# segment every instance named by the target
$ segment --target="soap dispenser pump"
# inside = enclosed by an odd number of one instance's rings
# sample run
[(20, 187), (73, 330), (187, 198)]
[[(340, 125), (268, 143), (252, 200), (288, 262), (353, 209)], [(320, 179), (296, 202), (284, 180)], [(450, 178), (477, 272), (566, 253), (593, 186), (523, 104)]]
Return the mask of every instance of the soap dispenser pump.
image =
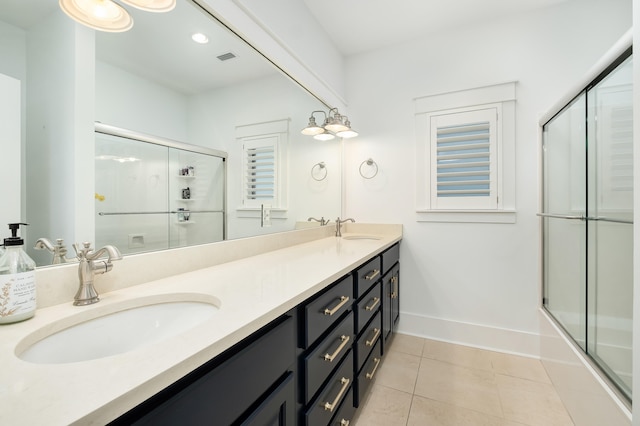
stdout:
[(12, 236), (4, 239), (4, 250), (0, 257), (0, 324), (12, 323), (25, 320), (34, 316), (36, 308), (35, 262), (31, 259), (23, 249), (24, 241), (21, 237), (17, 236), (17, 232), (21, 225), (28, 225), (25, 223), (13, 223), (8, 225)]

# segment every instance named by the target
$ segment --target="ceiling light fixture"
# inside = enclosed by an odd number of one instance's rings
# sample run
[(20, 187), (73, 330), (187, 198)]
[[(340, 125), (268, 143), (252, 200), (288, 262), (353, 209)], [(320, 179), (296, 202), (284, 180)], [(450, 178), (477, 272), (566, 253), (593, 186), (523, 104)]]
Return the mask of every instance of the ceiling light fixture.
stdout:
[[(127, 10), (113, 0), (59, 0), (59, 6), (69, 17), (79, 23), (96, 30), (108, 32), (123, 32), (132, 28), (133, 24), (133, 19)], [(128, 5), (143, 10), (153, 12), (167, 12), (173, 9), (176, 4), (176, 0), (119, 0)]]
[(120, 0), (121, 2), (138, 9), (150, 12), (155, 12), (159, 13), (168, 12), (174, 9), (176, 5), (176, 0)]
[(209, 39), (205, 34), (201, 33), (194, 33), (192, 36), (192, 40), (197, 43), (201, 44), (205, 44), (209, 42)]
[[(351, 124), (347, 116), (340, 115), (337, 108), (334, 108), (329, 110), (328, 114), (320, 110), (312, 112), (308, 124), (301, 132), (302, 134), (315, 137), (313, 138), (315, 139), (324, 141), (333, 139), (337, 136), (343, 138), (351, 138), (359, 135), (358, 133), (351, 128)], [(314, 114), (319, 113), (324, 114), (324, 121), (322, 126), (319, 126), (316, 121)]]

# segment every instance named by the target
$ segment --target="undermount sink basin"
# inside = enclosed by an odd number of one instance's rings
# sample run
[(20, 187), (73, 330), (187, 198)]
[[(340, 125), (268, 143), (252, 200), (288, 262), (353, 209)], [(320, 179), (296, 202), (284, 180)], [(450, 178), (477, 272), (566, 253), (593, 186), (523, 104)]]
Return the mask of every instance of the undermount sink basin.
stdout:
[[(147, 302), (140, 306), (129, 307), (75, 324), (40, 339), (31, 344), (26, 343), (26, 349), (16, 351), (19, 358), (29, 362), (43, 364), (58, 364), (92, 360), (128, 352), (178, 335), (212, 318), (218, 311), (218, 307), (210, 301), (200, 301), (181, 300), (181, 301)], [(34, 341), (33, 335), (26, 340)], [(37, 331), (34, 335), (41, 335)]]
[(348, 240), (379, 240), (383, 238), (375, 235), (345, 235), (341, 238)]

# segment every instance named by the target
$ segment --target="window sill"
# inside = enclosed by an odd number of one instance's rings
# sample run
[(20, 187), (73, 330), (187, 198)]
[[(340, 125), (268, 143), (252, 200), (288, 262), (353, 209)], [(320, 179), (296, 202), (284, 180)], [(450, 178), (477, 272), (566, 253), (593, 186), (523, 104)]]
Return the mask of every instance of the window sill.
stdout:
[(500, 223), (511, 224), (516, 223), (516, 210), (435, 210), (423, 209), (416, 212), (416, 222), (433, 222), (456, 223)]
[[(236, 210), (236, 216), (239, 218), (252, 218), (261, 219), (261, 207), (237, 207)], [(272, 219), (287, 219), (288, 210), (283, 208), (271, 208), (270, 210)]]

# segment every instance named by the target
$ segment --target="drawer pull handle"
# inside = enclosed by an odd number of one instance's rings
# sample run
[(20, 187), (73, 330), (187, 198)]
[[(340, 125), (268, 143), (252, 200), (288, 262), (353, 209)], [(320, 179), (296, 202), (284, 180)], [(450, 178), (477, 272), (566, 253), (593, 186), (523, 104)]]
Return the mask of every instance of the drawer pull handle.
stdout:
[(376, 269), (375, 269), (369, 273), (365, 276), (365, 279), (370, 281), (380, 274), (380, 270)]
[(325, 315), (329, 315), (330, 316), (337, 312), (340, 308), (346, 304), (350, 299), (348, 296), (340, 296), (340, 301), (334, 308), (330, 309), (329, 308), (325, 308), (324, 313)]
[(372, 371), (371, 373), (366, 373), (366, 378), (372, 380), (380, 363), (381, 359), (382, 358), (374, 358), (375, 366)]
[(338, 347), (334, 353), (330, 355), (328, 353), (324, 355), (324, 360), (327, 361), (332, 362), (338, 355), (345, 346), (346, 346), (350, 339), (350, 336), (342, 335), (340, 338), (342, 342)]
[(398, 287), (399, 281), (398, 276), (393, 276), (391, 279), (393, 286), (393, 292), (391, 293), (391, 297), (392, 299), (396, 299), (398, 296)]
[(326, 402), (324, 405), (325, 410), (332, 412), (340, 400), (347, 389), (351, 381), (347, 378), (342, 377), (340, 381), (342, 385), (342, 387), (340, 391), (332, 403)]
[(374, 328), (373, 331), (374, 331), (374, 335), (372, 339), (370, 340), (366, 340), (365, 344), (367, 345), (365, 346), (373, 346), (380, 334), (381, 330), (377, 328)]
[(345, 419), (341, 419), (340, 424), (340, 426), (348, 426), (350, 425), (350, 421)]
[(380, 303), (380, 298), (378, 297), (374, 297), (373, 300), (373, 304), (369, 306), (365, 306), (365, 310), (370, 311), (374, 310), (376, 306)]

